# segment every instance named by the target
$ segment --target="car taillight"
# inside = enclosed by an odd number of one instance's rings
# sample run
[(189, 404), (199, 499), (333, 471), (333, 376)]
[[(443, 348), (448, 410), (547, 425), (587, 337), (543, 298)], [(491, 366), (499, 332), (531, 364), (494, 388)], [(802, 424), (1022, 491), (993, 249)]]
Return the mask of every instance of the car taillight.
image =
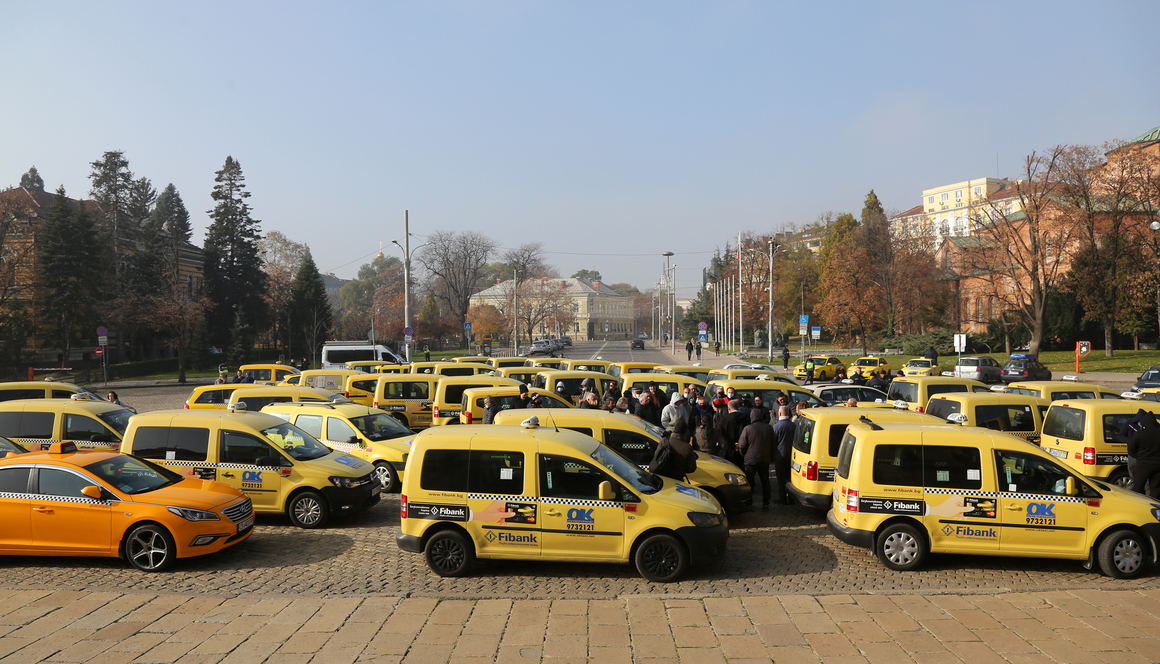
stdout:
[(473, 417), (471, 412), (467, 412), (465, 413), (466, 423), (469, 425), (473, 423)]
[(924, 409), (922, 406), (918, 406), (915, 408), (915, 412), (918, 413), (924, 413)]
[(401, 495), (400, 500), (400, 517), (404, 519), (408, 518), (408, 503), (406, 495)]
[(434, 406), (432, 412), (432, 417), (436, 419), (440, 417), (440, 410), (438, 406)]
[(190, 409), (190, 407), (188, 403), (185, 403), (183, 407), (185, 408), (183, 409)]
[(851, 489), (847, 491), (846, 500), (847, 512), (858, 512), (859, 502), (858, 491)]
[(373, 401), (373, 407), (377, 409), (379, 406), (379, 402), (375, 401)]
[(343, 394), (345, 398), (349, 398), (350, 395), (348, 390), (344, 390)]
[(804, 475), (806, 480), (812, 481), (816, 481), (818, 477), (818, 465), (816, 461), (809, 461), (806, 466)]
[(1094, 465), (1096, 462), (1096, 455), (1094, 447), (1085, 447), (1083, 453), (1083, 463), (1086, 465)]
[(1020, 375), (1027, 376), (1029, 372), (1027, 370), (1023, 370)]

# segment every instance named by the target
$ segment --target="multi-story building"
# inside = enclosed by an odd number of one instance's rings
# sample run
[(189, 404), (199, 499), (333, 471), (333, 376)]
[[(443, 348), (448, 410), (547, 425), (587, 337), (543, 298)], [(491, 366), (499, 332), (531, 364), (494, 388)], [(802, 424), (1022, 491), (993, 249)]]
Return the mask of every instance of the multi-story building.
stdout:
[(970, 237), (981, 222), (999, 212), (1009, 217), (1018, 211), (1018, 199), (1008, 180), (995, 178), (982, 178), (944, 185), (922, 191), (922, 203), (890, 218), (892, 232), (896, 238), (921, 241), (929, 251), (936, 251), (947, 237)]
[[(522, 313), (526, 307), (535, 305), (534, 299), (550, 297), (560, 306), (571, 306), (571, 315), (556, 318), (570, 318), (573, 322), (560, 330), (560, 334), (568, 334), (575, 340), (620, 339), (634, 337), (636, 333), (635, 324), (634, 299), (611, 289), (600, 282), (577, 278), (543, 279), (540, 288), (528, 281), (521, 283), (518, 298), (527, 298), (518, 305)], [(514, 280), (505, 280), (472, 296), (471, 306), (492, 305), (506, 316), (511, 314), (513, 304)], [(554, 336), (555, 326), (552, 316), (543, 316), (535, 325), (541, 336)]]

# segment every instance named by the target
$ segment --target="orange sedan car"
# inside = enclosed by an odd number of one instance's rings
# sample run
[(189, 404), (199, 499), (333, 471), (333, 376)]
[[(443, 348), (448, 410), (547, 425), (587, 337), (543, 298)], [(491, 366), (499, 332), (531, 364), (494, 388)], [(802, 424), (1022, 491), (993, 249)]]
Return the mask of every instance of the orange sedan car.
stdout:
[(219, 482), (188, 478), (137, 458), (113, 452), (78, 450), (73, 442), (54, 442), (46, 452), (9, 454), (0, 459), (0, 551), (0, 555), (42, 555), (122, 557), (139, 570), (154, 572), (169, 568), (176, 559), (217, 552), (247, 538), (253, 531), (253, 510), (250, 500), (239, 490)]

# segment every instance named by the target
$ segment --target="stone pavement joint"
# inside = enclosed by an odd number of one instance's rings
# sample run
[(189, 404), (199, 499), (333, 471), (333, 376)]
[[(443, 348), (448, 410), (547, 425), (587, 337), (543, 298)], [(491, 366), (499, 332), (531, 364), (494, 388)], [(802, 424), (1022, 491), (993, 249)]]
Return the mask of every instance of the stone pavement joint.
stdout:
[(0, 664), (54, 662), (219, 664), (392, 662), (397, 663), (491, 662), (612, 663), (789, 662), (1068, 662), (1160, 662), (1160, 593), (1154, 589), (1094, 590), (923, 595), (912, 593), (896, 594), (796, 595), (690, 598), (632, 596), (609, 600), (532, 600), (408, 598), (391, 596), (324, 598), (177, 596), (0, 588), (6, 631), (0, 630)]

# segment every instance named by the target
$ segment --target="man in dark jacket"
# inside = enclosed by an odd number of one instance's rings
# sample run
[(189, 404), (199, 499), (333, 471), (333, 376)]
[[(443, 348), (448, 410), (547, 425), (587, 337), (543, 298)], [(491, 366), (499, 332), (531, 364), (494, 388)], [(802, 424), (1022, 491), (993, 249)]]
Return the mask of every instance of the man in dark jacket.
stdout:
[(585, 392), (582, 400), (577, 408), (584, 409), (599, 409), (599, 404), (597, 396), (595, 392)]
[(490, 396), (484, 396), (484, 409), (483, 424), (493, 424), (495, 415), (501, 410), (500, 405), (494, 402)]
[(889, 386), (883, 375), (886, 372), (882, 371), (874, 374), (866, 383), (866, 387), (877, 389), (886, 392)]
[(743, 455), (744, 471), (750, 485), (755, 487), (755, 480), (760, 480), (762, 488), (762, 503), (764, 511), (768, 511), (771, 499), (769, 477), (769, 470), (774, 442), (774, 431), (770, 425), (761, 421), (762, 411), (753, 408), (750, 412), (750, 424), (743, 429), (738, 441), (738, 451)]
[(650, 393), (642, 393), (640, 404), (635, 413), (638, 417), (659, 427), (661, 426), (661, 412), (659, 407), (653, 400), (653, 395)]
[(752, 399), (751, 412), (761, 412), (761, 421), (770, 424), (770, 410), (764, 407), (763, 397), (755, 394)]
[(1131, 483), (1130, 489), (1138, 493), (1145, 494), (1154, 499), (1160, 499), (1160, 424), (1151, 412), (1141, 410), (1136, 416), (1140, 421), (1140, 428), (1133, 433), (1127, 444), (1128, 462)]
[(774, 455), (774, 463), (779, 489), (779, 500), (785, 505), (794, 504), (788, 492), (790, 478), (793, 440), (796, 432), (796, 424), (791, 420), (788, 407), (781, 407), (778, 411), (778, 422), (772, 426), (774, 435), (776, 447)]
[(934, 347), (930, 346), (924, 355), (924, 358), (932, 361), (933, 362), (937, 362), (938, 358), (938, 354)]
[(530, 407), (531, 403), (531, 396), (529, 393), (527, 385), (521, 384), (519, 387), (519, 398), (513, 401), (510, 407), (512, 409), (521, 409)]
[(788, 363), (790, 358), (790, 354), (788, 346), (784, 346), (781, 352), (781, 356), (783, 361), (783, 369), (788, 369)]
[(727, 404), (728, 410), (719, 429), (719, 440), (723, 456), (741, 466), (743, 461), (739, 454), (737, 446), (742, 432), (750, 421), (748, 412), (741, 412), (742, 404), (741, 399), (732, 399)]

